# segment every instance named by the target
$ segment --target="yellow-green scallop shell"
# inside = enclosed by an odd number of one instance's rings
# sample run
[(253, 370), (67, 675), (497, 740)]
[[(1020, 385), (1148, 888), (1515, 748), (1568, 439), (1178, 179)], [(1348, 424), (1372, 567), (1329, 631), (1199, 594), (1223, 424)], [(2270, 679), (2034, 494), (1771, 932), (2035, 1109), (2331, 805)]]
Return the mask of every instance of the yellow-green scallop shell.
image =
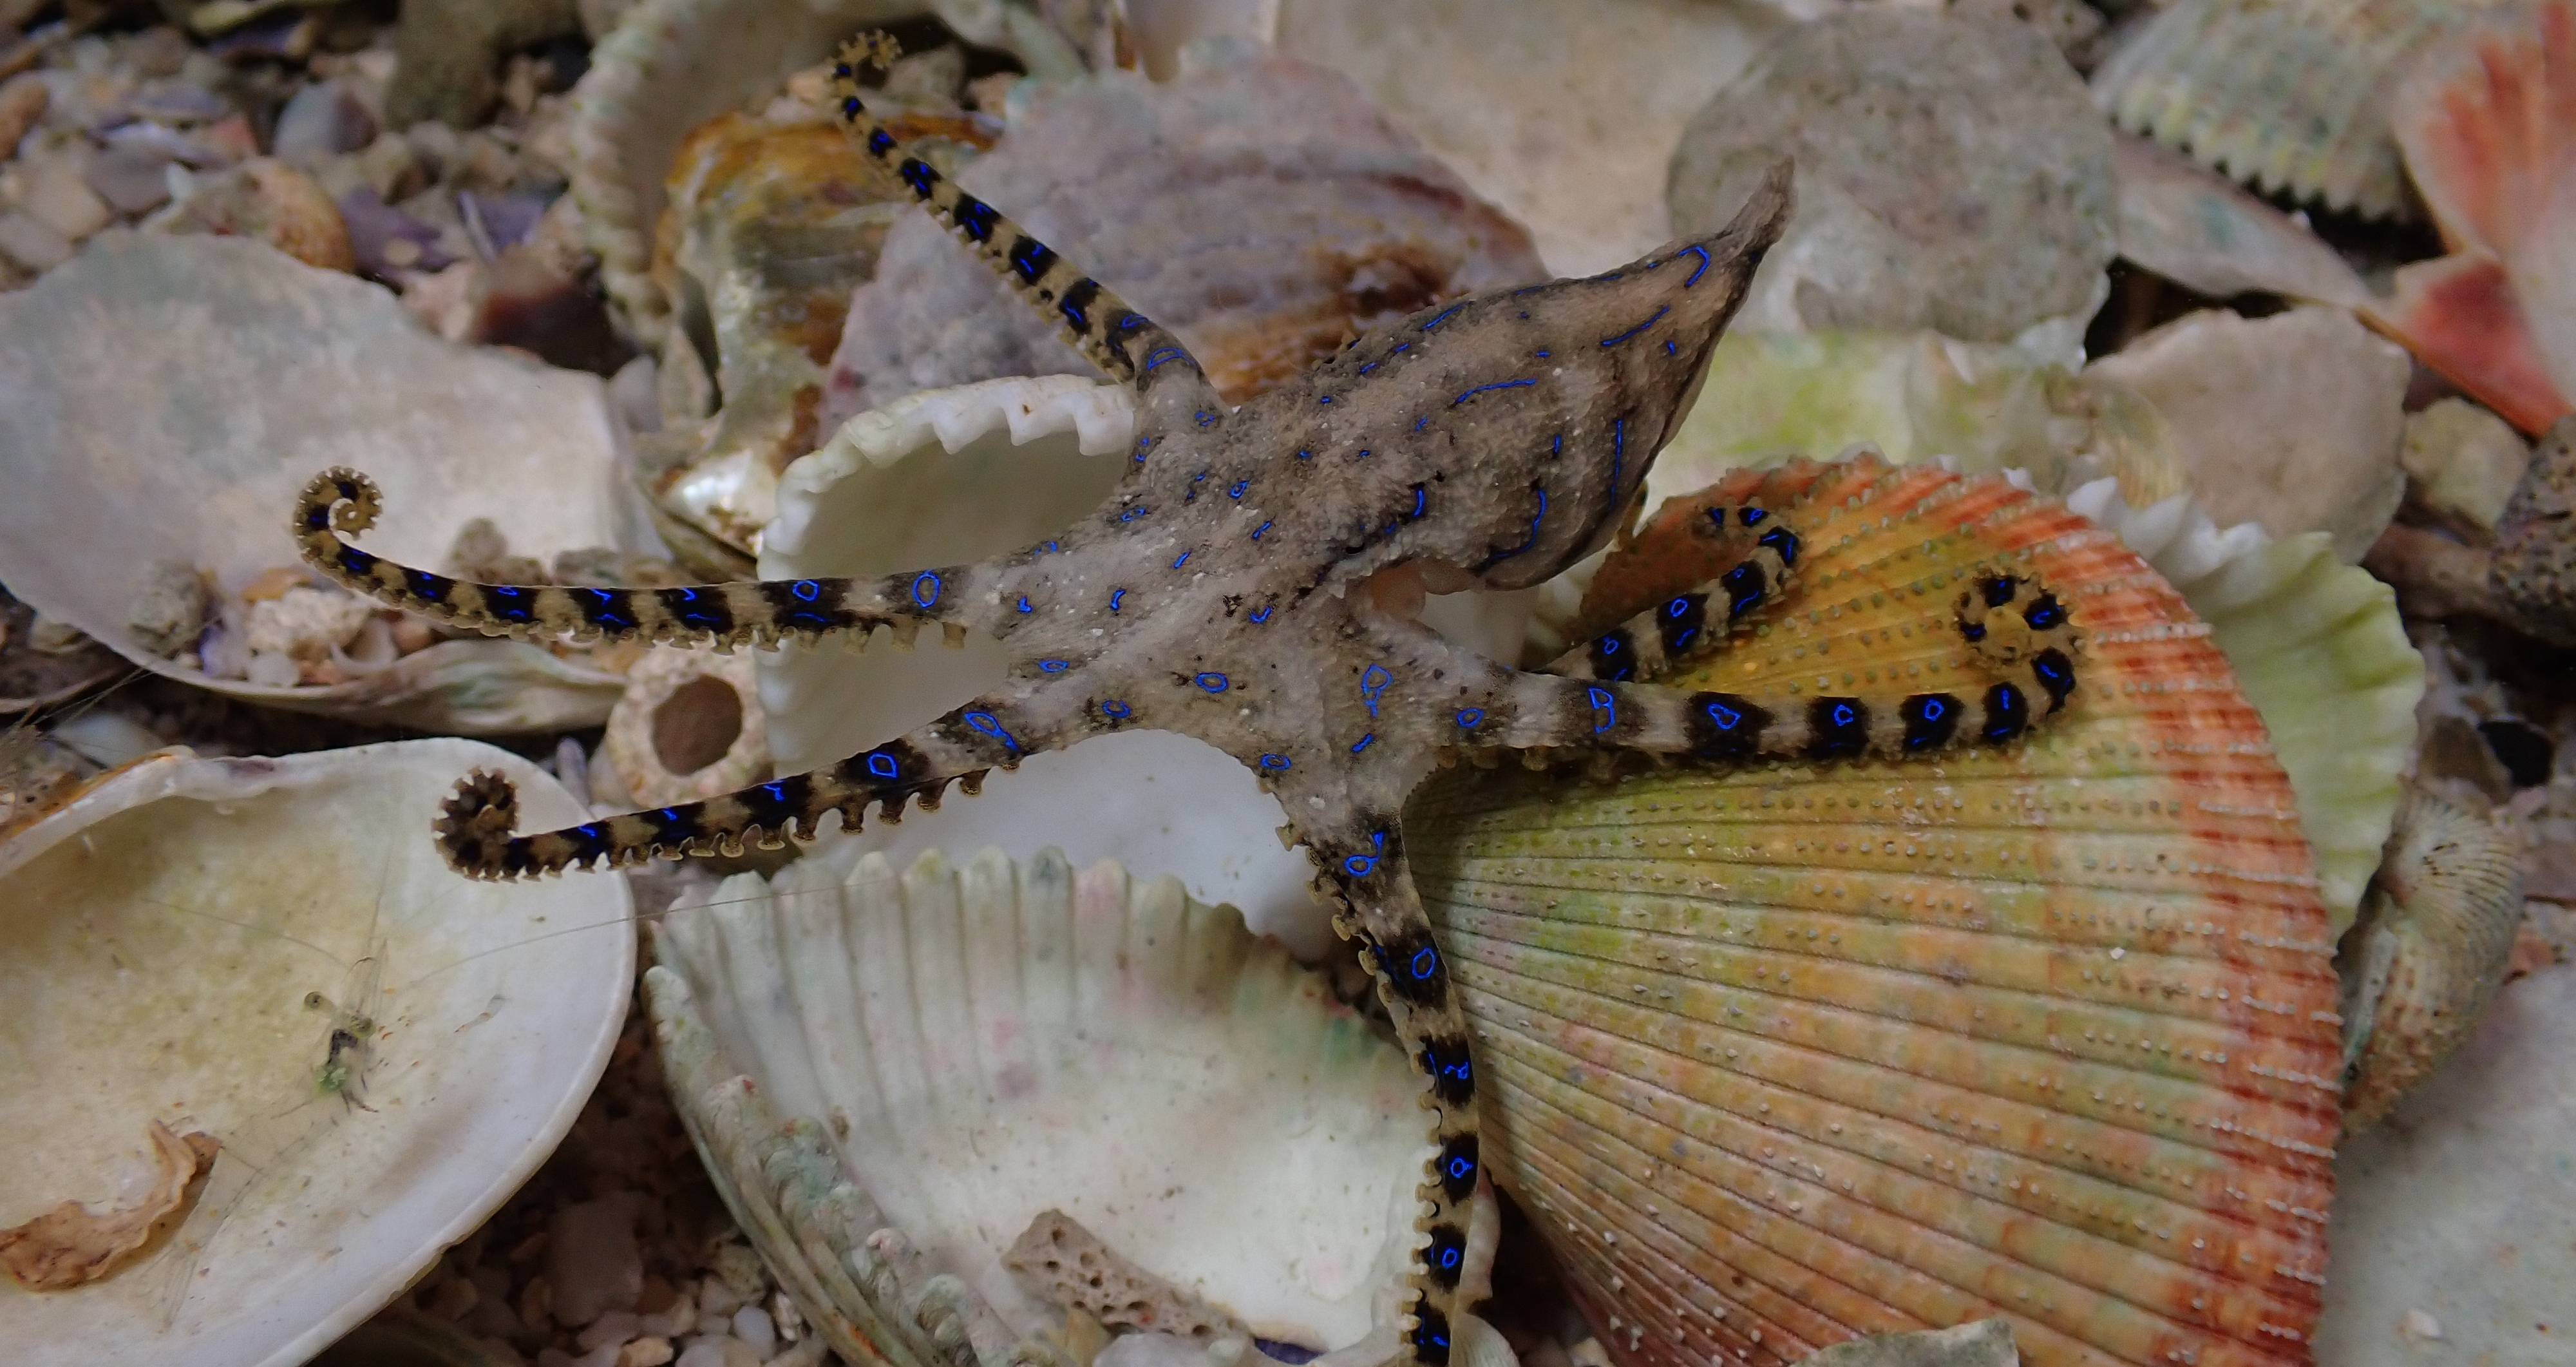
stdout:
[[(1918, 762), (1668, 771), (1602, 786), (1551, 774), (1453, 774), (1418, 797), (1406, 824), (1422, 893), (1450, 954), (1483, 1067), (1488, 1167), (1541, 1224), (1620, 1364), (1790, 1363), (1847, 1337), (2008, 1317), (2025, 1360), (2046, 1365), (2304, 1363), (2322, 1281), (2339, 1063), (2332, 947), (2292, 792), (2226, 662), (2174, 590), (2112, 534), (2003, 481), (1867, 460), (1735, 474), (1705, 497), (1785, 508), (1807, 545), (1790, 592), (1761, 627), (1671, 683), (1754, 693), (1966, 687), (1978, 676), (1941, 614), (1973, 566), (2003, 564), (2045, 575), (2089, 636), (2071, 709), (2021, 745)], [(1657, 533), (1697, 513), (1686, 505), (1650, 525), (1629, 565), (1606, 566), (1586, 604), (1603, 623), (1709, 573)]]

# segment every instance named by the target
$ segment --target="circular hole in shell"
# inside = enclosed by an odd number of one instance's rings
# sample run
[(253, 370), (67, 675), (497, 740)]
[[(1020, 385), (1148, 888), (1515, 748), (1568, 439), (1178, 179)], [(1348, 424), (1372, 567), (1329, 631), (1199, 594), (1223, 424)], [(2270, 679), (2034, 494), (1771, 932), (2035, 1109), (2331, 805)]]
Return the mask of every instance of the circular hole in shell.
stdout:
[(666, 770), (675, 775), (693, 774), (723, 759), (743, 731), (743, 707), (735, 689), (723, 679), (702, 675), (680, 685), (652, 714), (651, 741), (655, 754)]

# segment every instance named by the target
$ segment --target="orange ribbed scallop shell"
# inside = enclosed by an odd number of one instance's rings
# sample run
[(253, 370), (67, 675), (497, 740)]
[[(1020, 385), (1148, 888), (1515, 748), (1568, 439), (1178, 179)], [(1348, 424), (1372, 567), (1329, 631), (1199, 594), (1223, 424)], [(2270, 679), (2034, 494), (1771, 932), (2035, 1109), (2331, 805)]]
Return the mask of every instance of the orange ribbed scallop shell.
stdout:
[[(1915, 689), (1975, 671), (1942, 614), (1972, 566), (2006, 563), (2045, 575), (2089, 638), (2072, 707), (2019, 746), (1920, 761), (1660, 772), (1605, 786), (1562, 775), (1457, 771), (1428, 787), (1406, 822), (1421, 887), (1476, 1025), (1489, 1168), (1541, 1225), (1621, 1367), (1790, 1362), (1851, 1336), (2009, 1316), (2025, 1362), (2209, 1366), (2305, 1363), (2322, 1280), (2340, 1059), (2330, 944), (2291, 790), (2224, 659), (2174, 591), (2109, 532), (2001, 481), (1871, 460), (1736, 475), (1701, 499), (1786, 508), (1807, 549), (1769, 624), (1671, 682), (1748, 693)], [(1585, 624), (1596, 628), (1705, 577), (1679, 527), (1696, 509), (1672, 506), (1596, 579)]]

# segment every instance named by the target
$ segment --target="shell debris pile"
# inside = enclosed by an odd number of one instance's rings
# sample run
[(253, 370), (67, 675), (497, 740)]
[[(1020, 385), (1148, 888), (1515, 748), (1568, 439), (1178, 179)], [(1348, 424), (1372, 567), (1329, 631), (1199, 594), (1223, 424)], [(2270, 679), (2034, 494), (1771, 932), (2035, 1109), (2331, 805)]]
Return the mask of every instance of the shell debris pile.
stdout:
[[(1415, 1360), (1398, 1281), (1417, 1251), (1459, 1283), (1445, 1367), (2373, 1366), (2550, 1360), (2566, 1333), (2576, 1019), (2576, 10), (2576, 0), (1514, 0), (160, 0), (0, 0), (0, 910), (0, 1036), (51, 1062), (0, 1106), (39, 1142), (0, 1193), (0, 1356), (237, 1367), (425, 1358), (464, 1367), (1386, 1367)], [(1471, 1029), (1482, 1146), (1464, 1228), (1416, 1229), (1406, 1199), (1426, 1149), (1407, 1061), (1263, 775), (1191, 736), (1133, 727), (994, 772), (978, 796), (828, 842), (490, 894), (436, 864), (431, 794), (473, 757), (518, 775), (539, 825), (660, 813), (812, 771), (1014, 685), (1009, 631), (770, 651), (490, 639), (364, 601), (300, 562), (284, 517), (314, 470), (364, 468), (392, 507), (366, 549), (456, 579), (615, 597), (756, 576), (794, 586), (1029, 554), (1128, 483), (1152, 399), (1102, 377), (1070, 266), (1169, 329), (1228, 406), (1296, 384), (1370, 328), (1480, 292), (1605, 271), (1725, 222), (1784, 153), (1799, 206), (1630, 502), (1555, 579), (1489, 594), (1411, 565), (1322, 591), (1404, 613), (1490, 659), (1534, 668), (1725, 571), (1693, 522), (1756, 509), (1795, 539), (1746, 617), (1659, 683), (1810, 699), (1968, 677), (1950, 602), (1979, 570), (2039, 576), (2082, 639), (2069, 706), (2016, 744), (1911, 761), (1450, 766), (1413, 797), (1404, 847)], [(924, 169), (851, 145), (831, 69), (844, 41), (881, 30), (901, 52), (855, 91)], [(985, 254), (914, 207), (948, 184), (1028, 228)], [(1178, 544), (1148, 558), (1178, 579), (1218, 559)]]

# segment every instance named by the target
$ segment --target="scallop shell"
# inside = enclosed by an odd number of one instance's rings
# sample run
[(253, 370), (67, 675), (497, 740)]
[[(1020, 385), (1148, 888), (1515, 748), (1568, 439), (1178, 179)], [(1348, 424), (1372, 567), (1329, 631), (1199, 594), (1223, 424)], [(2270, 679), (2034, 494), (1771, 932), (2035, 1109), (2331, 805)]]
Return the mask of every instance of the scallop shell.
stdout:
[(2412, 58), (2486, 8), (2476, 0), (2180, 0), (2158, 11), (2092, 75), (2094, 100), (2128, 131), (2149, 135), (2266, 192), (2322, 201), (2327, 207), (2379, 218), (2411, 216), (2400, 157), (2388, 124), (2390, 101)]
[[(302, 1362), (389, 1301), (504, 1202), (556, 1147), (602, 1072), (631, 998), (634, 953), (623, 878), (503, 885), (459, 881), (417, 833), (458, 772), (497, 767), (549, 821), (580, 821), (584, 808), (533, 764), (482, 744), (442, 738), (264, 760), (158, 755), (113, 774), (0, 849), (0, 1027), (13, 1063), (0, 1078), (0, 1122), (11, 1136), (11, 1161), (0, 1175), (0, 1224), (13, 1224), (70, 1196), (102, 1209), (145, 1164), (139, 1143), (147, 1117), (210, 1132), (225, 1146), (187, 1222), (146, 1260), (75, 1292), (32, 1294), (0, 1279), (0, 1335), (26, 1367), (122, 1361), (225, 1367)], [(336, 1017), (303, 1004), (316, 991), (378, 1024), (348, 1093), (364, 1111), (316, 1090)], [(600, 925), (594, 934), (560, 935), (565, 925)]]
[(648, 993), (682, 1115), (743, 1223), (807, 1309), (853, 1362), (926, 1361), (907, 1301), (937, 1272), (964, 1279), (948, 1303), (988, 1363), (1054, 1319), (1004, 1268), (1003, 1252), (1042, 1212), (1060, 1208), (1144, 1269), (1236, 1316), (1258, 1336), (1317, 1349), (1343, 1348), (1391, 1325), (1397, 1279), (1414, 1240), (1408, 1175), (1426, 1150), (1417, 1082), (1396, 1046), (1331, 998), (1324, 981), (1244, 930), (1236, 912), (1189, 901), (1174, 879), (1134, 880), (1113, 862), (1077, 872), (1053, 849), (1020, 864), (991, 849), (960, 870), (934, 851), (899, 876), (885, 857), (844, 846), (764, 881), (748, 873), (676, 905), (665, 921)]
[[(194, 566), (234, 592), (267, 568), (294, 562), (294, 546), (278, 516), (313, 470), (344, 460), (363, 464), (420, 515), (406, 520), (384, 551), (434, 565), (469, 518), (492, 517), (514, 545), (538, 551), (630, 543), (615, 473), (616, 439), (601, 382), (432, 338), (387, 291), (237, 239), (107, 233), (34, 287), (0, 299), (0, 507), (0, 578), (26, 604), (83, 630), (143, 669), (260, 704), (452, 731), (493, 732), (597, 725), (624, 682), (518, 641), (466, 640), (436, 644), (337, 686), (267, 687), (201, 673), (147, 649), (127, 618), (157, 564)], [(514, 488), (545, 488), (544, 498), (513, 497)]]
[(2509, 829), (2412, 787), (2400, 809), (2386, 864), (2363, 905), (2355, 969), (2346, 979), (2346, 1129), (2356, 1132), (2376, 1122), (2465, 1043), (2501, 985), (2523, 915), (2520, 849)]
[(1949, 1325), (2001, 1314), (2032, 1363), (2302, 1363), (2317, 1312), (2338, 1085), (2331, 938), (2290, 786), (2222, 657), (2177, 593), (2112, 535), (2003, 481), (1865, 461), (1784, 472), (1768, 490), (1806, 541), (1794, 592), (1764, 630), (1672, 683), (1800, 692), (1951, 669), (1958, 653), (1926, 611), (1976, 565), (2002, 564), (2046, 576), (2090, 636), (2069, 713), (2017, 748), (1931, 763), (1672, 771), (1597, 789), (1542, 774), (1434, 784), (1406, 818), (1418, 879), (1469, 1011), (1483, 1068), (1488, 1166), (1542, 1227), (1620, 1363), (1789, 1362), (1857, 1333)]

